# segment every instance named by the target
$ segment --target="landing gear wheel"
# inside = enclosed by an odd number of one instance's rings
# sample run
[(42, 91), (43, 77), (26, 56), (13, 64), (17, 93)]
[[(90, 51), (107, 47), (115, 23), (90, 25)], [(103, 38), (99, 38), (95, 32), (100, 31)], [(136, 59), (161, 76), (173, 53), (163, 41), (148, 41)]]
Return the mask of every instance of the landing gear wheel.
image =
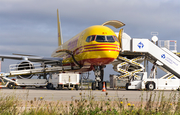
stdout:
[(94, 81), (92, 84), (92, 88), (91, 86), (92, 90), (94, 90), (96, 89), (96, 85)]
[(11, 82), (8, 84), (8, 88), (11, 89), (16, 89), (15, 83)]
[(103, 86), (103, 82), (105, 82), (105, 87), (107, 90), (107, 84), (104, 80), (102, 83), (102, 88)]
[(146, 85), (146, 89), (149, 90), (154, 90), (155, 88), (155, 83), (153, 82), (148, 82)]
[(100, 70), (100, 77), (101, 81), (103, 81), (104, 75), (104, 70), (102, 70), (104, 69)]
[(78, 90), (79, 90), (79, 89), (78, 85), (75, 85), (75, 89)]
[(98, 82), (98, 90), (102, 90), (103, 86), (102, 88), (102, 82)]

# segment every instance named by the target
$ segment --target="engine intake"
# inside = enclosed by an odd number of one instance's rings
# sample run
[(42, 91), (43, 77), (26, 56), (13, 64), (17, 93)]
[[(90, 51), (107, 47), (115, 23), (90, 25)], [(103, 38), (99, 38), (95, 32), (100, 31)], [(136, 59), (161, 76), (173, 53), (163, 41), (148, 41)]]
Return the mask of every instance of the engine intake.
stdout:
[[(29, 61), (22, 61), (24, 62), (20, 62), (17, 66), (17, 70), (25, 70), (34, 69), (34, 65)], [(26, 75), (19, 75), (18, 78), (25, 79), (23, 78), (28, 79), (32, 78), (33, 74), (28, 74)]]

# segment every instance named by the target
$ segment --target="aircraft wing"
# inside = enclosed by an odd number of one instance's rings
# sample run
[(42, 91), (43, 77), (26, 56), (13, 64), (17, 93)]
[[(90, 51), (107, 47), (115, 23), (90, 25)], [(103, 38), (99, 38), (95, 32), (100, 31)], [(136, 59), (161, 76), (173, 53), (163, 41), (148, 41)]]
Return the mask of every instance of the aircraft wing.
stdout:
[(43, 62), (45, 64), (55, 64), (53, 63), (61, 64), (63, 59), (64, 58), (60, 58), (48, 57), (35, 56), (31, 55), (19, 55), (21, 54), (13, 55), (1, 55), (0, 53), (0, 58), (2, 58), (2, 60), (6, 59), (21, 60), (28, 60), (32, 62), (41, 62), (39, 63)]

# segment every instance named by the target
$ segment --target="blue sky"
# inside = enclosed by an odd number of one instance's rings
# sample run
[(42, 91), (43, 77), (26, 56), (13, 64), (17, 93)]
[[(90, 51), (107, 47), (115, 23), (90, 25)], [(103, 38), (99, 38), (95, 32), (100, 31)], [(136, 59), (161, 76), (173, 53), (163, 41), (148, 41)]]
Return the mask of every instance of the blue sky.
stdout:
[[(0, 54), (7, 54), (18, 53), (31, 54), (43, 56), (50, 56), (52, 52), (57, 46), (57, 23), (56, 10), (59, 9), (62, 29), (63, 41), (66, 41), (86, 28), (90, 26), (95, 25), (101, 24), (109, 20), (117, 20), (121, 21), (126, 24), (123, 28), (125, 32), (133, 38), (146, 38), (150, 39), (152, 37), (151, 32), (159, 32), (158, 38), (161, 40), (179, 40), (180, 32), (180, 12), (180, 0), (52, 0), (54, 1), (46, 0), (0, 0), (0, 40), (1, 38), (0, 47)], [(9, 63), (17, 63), (17, 61), (4, 60), (6, 61), (2, 63), (2, 71), (7, 71)], [(115, 73), (109, 64), (105, 70), (105, 79), (109, 79), (109, 74)], [(111, 28), (115, 31), (119, 31), (119, 29)], [(178, 45), (178, 51), (180, 51), (179, 47)]]

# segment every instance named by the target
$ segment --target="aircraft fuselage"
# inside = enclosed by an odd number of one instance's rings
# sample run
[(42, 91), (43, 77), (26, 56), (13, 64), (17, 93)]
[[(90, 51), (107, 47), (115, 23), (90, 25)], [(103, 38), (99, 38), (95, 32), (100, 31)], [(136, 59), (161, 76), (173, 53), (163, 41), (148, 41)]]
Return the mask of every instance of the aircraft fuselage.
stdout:
[(75, 66), (74, 60), (72, 59), (71, 55), (70, 55), (65, 52), (57, 52), (64, 49), (66, 49), (72, 51), (74, 56), (77, 61), (82, 67), (86, 66), (90, 66), (89, 71), (93, 69), (93, 66), (102, 66), (110, 63), (116, 59), (119, 53), (120, 49), (119, 43), (115, 33), (114, 32), (114, 31), (109, 28), (105, 26), (100, 25), (97, 25), (89, 27), (72, 38), (68, 41), (61, 45), (53, 52), (52, 57), (59, 57), (63, 58), (63, 65), (68, 65)]

